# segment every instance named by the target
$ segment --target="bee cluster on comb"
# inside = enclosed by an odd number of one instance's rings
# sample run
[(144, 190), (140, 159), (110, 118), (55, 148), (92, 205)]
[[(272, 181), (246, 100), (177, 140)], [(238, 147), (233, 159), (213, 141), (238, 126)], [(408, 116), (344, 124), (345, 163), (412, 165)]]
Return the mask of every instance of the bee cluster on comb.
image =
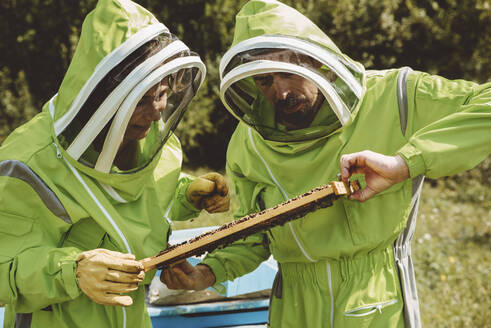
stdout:
[(331, 206), (335, 200), (341, 197), (349, 195), (360, 188), (357, 182), (346, 183), (338, 181), (334, 181), (327, 185), (318, 187), (266, 210), (248, 215), (241, 218), (225, 224), (214, 230), (202, 234), (198, 236), (178, 244), (169, 247), (155, 256), (140, 260), (142, 263), (146, 272), (155, 268), (168, 266), (181, 261), (189, 257), (200, 255), (225, 246), (237, 240), (245, 238), (260, 231), (265, 231), (275, 226), (282, 225), (289, 221), (304, 217), (305, 215), (318, 209)]

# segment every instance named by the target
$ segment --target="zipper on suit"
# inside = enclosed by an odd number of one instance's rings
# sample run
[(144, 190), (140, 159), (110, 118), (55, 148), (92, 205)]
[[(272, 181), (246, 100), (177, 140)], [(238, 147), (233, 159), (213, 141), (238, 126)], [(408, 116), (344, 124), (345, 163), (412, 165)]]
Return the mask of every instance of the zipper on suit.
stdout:
[[(55, 147), (57, 156), (60, 160), (62, 157), (64, 161), (70, 169), (77, 179), (82, 185), (89, 195), (93, 200), (106, 217), (118, 234), (123, 241), (124, 244), (128, 253), (132, 253), (130, 247), (124, 235), (110, 215), (107, 211), (98, 200), (86, 184), (76, 169), (69, 163), (67, 159), (63, 157), (59, 148), (57, 144), (54, 141), (53, 144)], [(123, 316), (123, 328), (126, 328), (126, 323), (127, 319), (126, 310), (123, 306), (121, 308)]]
[[(397, 299), (394, 299), (389, 301), (381, 303), (364, 306), (360, 307), (347, 311), (344, 315), (346, 316), (355, 317), (359, 317), (366, 316), (378, 311), (381, 314), (384, 307), (397, 303)], [(361, 313), (355, 313), (364, 310), (369, 310), (369, 311)]]
[(328, 278), (328, 282), (330, 297), (330, 328), (333, 328), (334, 326), (333, 322), (334, 316), (334, 298), (332, 288), (332, 284), (331, 271), (330, 264), (328, 260), (326, 260), (326, 267)]
[[(283, 195), (285, 199), (285, 201), (290, 199), (283, 188), (278, 182), (276, 178), (274, 176), (271, 170), (264, 159), (260, 154), (256, 147), (252, 136), (251, 130), (250, 126), (248, 129), (248, 133), (251, 144), (256, 153), (263, 163), (267, 170), (273, 182)], [(308, 260), (312, 262), (316, 262), (315, 260), (310, 257), (300, 242), (300, 241), (297, 236), (290, 221), (287, 223), (293, 236), (295, 240), (297, 245), (300, 249), (303, 254)]]
[[(282, 187), (274, 176), (271, 170), (264, 159), (260, 154), (255, 145), (252, 135), (250, 126), (248, 129), (248, 133), (251, 144), (258, 157), (260, 158), (267, 170), (272, 180), (277, 187), (282, 193), (286, 201), (290, 199), (287, 195), (283, 187)], [(331, 306), (330, 313), (330, 327), (332, 328), (334, 327), (333, 323), (334, 311), (334, 300), (332, 288), (332, 280), (331, 276), (330, 263), (326, 260), (328, 280), (329, 289)], [(291, 222), (288, 222), (291, 232), (298, 246), (304, 255), (308, 260), (312, 262), (317, 262), (311, 258), (305, 250), (301, 244), (292, 226)]]

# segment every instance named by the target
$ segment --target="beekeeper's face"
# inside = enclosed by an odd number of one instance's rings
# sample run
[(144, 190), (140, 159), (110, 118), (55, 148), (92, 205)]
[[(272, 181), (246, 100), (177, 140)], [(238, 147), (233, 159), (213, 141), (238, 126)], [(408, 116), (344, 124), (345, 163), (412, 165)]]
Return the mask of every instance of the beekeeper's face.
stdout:
[[(282, 124), (288, 129), (293, 130), (308, 127), (314, 118), (323, 100), (323, 96), (319, 89), (310, 81), (299, 75), (283, 72), (254, 75), (253, 79), (258, 89), (271, 104), (275, 110), (276, 121)], [(269, 54), (262, 54), (260, 59), (278, 61), (282, 59), (277, 57), (291, 56), (293, 52), (287, 51), (282, 51)], [(311, 65), (314, 69), (315, 63), (309, 57), (299, 58), (297, 54), (297, 60), (304, 60), (304, 65)]]
[(131, 141), (143, 139), (148, 133), (153, 122), (157, 121), (161, 118), (161, 114), (165, 109), (167, 104), (168, 88), (167, 84), (163, 81), (157, 84), (147, 91), (138, 103), (128, 124), (128, 126), (124, 136), (124, 141)]
[(302, 77), (294, 74), (286, 73), (268, 73), (254, 76), (254, 81), (259, 90), (275, 109), (275, 113), (276, 121), (282, 124), (287, 128), (292, 130), (304, 128), (309, 126), (316, 114), (319, 108), (319, 100), (323, 97), (318, 89), (313, 83)]

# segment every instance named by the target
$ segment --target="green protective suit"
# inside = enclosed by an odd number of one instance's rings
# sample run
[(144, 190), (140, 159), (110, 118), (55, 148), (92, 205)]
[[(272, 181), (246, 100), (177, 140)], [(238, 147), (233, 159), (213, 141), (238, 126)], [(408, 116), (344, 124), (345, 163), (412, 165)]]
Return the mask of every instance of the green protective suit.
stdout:
[[(95, 68), (104, 57), (142, 28), (158, 23), (154, 16), (142, 7), (125, 0), (105, 0), (99, 2), (95, 10), (89, 14), (84, 23), (80, 41), (71, 64), (56, 97), (31, 121), (15, 130), (3, 143), (0, 153), (0, 303), (6, 303), (4, 327), (152, 327), (145, 305), (145, 293), (143, 283), (137, 291), (130, 293), (134, 303), (130, 307), (104, 306), (93, 302), (79, 289), (75, 275), (77, 256), (83, 251), (99, 248), (134, 254), (137, 259), (153, 256), (166, 247), (170, 229), (167, 219), (185, 219), (198, 215), (197, 210), (186, 200), (185, 191), (192, 178), (179, 178), (182, 156), (179, 140), (172, 134), (162, 149), (145, 168), (131, 174), (112, 174), (99, 172), (76, 161), (67, 154), (54, 134), (54, 122), (63, 115)], [(116, 201), (101, 188), (101, 181), (118, 191), (125, 202)], [(149, 284), (155, 272), (147, 272), (144, 283)]]
[[(381, 71), (366, 71), (363, 76), (364, 94), (347, 124), (329, 135), (309, 141), (284, 143), (264, 140), (254, 129), (240, 122), (230, 141), (227, 154), (227, 172), (231, 178), (239, 201), (238, 217), (270, 207), (301, 194), (313, 188), (337, 179), (340, 155), (367, 149), (387, 155), (400, 154), (408, 164), (411, 178), (425, 175), (433, 179), (470, 169), (491, 153), (491, 83), (481, 85), (461, 80), (452, 81), (423, 73), (394, 69)], [(408, 218), (414, 210), (413, 181), (409, 179), (392, 187), (363, 203), (342, 199), (335, 202), (332, 206), (309, 214), (303, 218), (272, 229), (211, 253), (202, 261), (214, 271), (218, 283), (243, 275), (253, 270), (271, 255), (280, 263), (281, 273), (274, 283), (270, 311), (270, 327), (401, 327), (405, 326), (403, 297), (392, 245), (405, 227)], [(276, 1), (249, 1), (236, 16), (235, 36), (233, 45), (256, 36), (282, 34), (322, 44), (355, 65), (359, 65), (340, 52), (330, 39), (302, 14)], [(407, 73), (406, 87), (403, 93), (407, 102), (407, 118), (400, 117), (398, 100), (397, 79), (403, 71)]]

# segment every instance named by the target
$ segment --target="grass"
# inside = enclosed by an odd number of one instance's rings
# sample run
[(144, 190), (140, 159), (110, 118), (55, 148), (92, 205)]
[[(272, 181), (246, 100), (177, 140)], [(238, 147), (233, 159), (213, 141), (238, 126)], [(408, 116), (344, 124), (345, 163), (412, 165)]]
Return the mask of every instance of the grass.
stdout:
[[(491, 240), (490, 236), (491, 218), (491, 156), (477, 168), (454, 177), (425, 182), (419, 209), (418, 222), (413, 241), (413, 253), (423, 327), (459, 328), (464, 327), (491, 327), (489, 320), (491, 305), (491, 266)], [(173, 225), (174, 230), (222, 224), (231, 220), (233, 212), (237, 206), (236, 200), (232, 194), (231, 211), (214, 215), (203, 213), (193, 221), (177, 222)], [(198, 175), (205, 173), (204, 168), (192, 173)]]
[(443, 180), (424, 185), (423, 200), (420, 206), (420, 215), (413, 243), (413, 252), (423, 324), (428, 327), (490, 327), (489, 316), (491, 305), (491, 288), (489, 282), (491, 278), (491, 241), (490, 237), (491, 217), (491, 178), (490, 159), (488, 158), (480, 167), (451, 179)]

